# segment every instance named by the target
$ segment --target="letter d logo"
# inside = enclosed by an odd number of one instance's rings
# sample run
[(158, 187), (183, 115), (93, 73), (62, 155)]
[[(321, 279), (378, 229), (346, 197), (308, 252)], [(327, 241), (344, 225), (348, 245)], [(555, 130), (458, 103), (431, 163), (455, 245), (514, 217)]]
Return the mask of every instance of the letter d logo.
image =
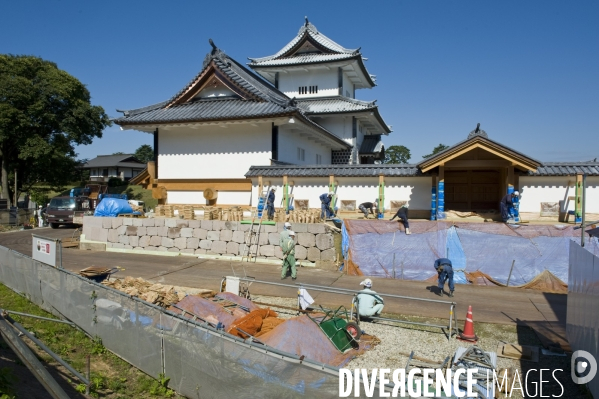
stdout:
[(579, 384), (585, 384), (591, 381), (595, 376), (597, 372), (597, 362), (593, 355), (583, 350), (578, 350), (573, 353), (571, 359), (571, 376), (574, 383)]

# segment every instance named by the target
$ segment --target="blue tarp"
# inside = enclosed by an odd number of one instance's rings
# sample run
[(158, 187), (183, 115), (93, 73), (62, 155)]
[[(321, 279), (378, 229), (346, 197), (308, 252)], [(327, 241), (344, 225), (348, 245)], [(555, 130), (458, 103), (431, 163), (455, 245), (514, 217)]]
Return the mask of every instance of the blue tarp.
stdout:
[(112, 198), (104, 198), (97, 206), (94, 213), (94, 216), (103, 217), (115, 217), (119, 214), (134, 214), (133, 210), (127, 200)]

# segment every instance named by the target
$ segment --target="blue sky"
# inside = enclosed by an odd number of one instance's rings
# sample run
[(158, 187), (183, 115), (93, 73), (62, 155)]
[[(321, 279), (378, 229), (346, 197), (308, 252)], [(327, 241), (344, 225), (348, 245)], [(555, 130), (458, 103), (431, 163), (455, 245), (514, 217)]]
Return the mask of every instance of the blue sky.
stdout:
[[(356, 92), (357, 99), (377, 100), (383, 118), (395, 130), (384, 140), (386, 145), (403, 144), (412, 150), (412, 162), (418, 162), (439, 143), (453, 144), (464, 139), (478, 122), (491, 138), (542, 161), (585, 161), (599, 156), (599, 2), (590, 0), (564, 1), (391, 1), (387, 2), (339, 1), (252, 1), (209, 2), (184, 0), (162, 1), (21, 1), (3, 2), (0, 17), (0, 53), (36, 55), (52, 61), (88, 85), (94, 104), (101, 105), (111, 117), (119, 116), (115, 109), (130, 109), (163, 101), (181, 89), (200, 69), (211, 38), (225, 52), (239, 61), (273, 54), (294, 37), (307, 15), (312, 23), (327, 36), (348, 48), (361, 47), (370, 73), (377, 75), (378, 87)], [(77, 147), (81, 159), (119, 151), (132, 152), (142, 144), (151, 144), (151, 136), (142, 132), (124, 131), (113, 125), (93, 145)]]

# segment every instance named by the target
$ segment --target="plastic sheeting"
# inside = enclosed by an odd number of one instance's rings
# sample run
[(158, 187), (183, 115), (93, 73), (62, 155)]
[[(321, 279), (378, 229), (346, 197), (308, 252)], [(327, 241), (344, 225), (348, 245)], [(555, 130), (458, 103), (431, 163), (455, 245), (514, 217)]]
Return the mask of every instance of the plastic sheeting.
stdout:
[[(468, 273), (480, 271), (502, 284), (506, 284), (509, 276), (511, 286), (525, 285), (546, 270), (567, 284), (569, 244), (571, 240), (580, 240), (580, 230), (573, 230), (573, 226), (533, 225), (518, 225), (510, 226), (500, 223), (462, 223), (415, 221), (410, 223), (412, 235), (405, 235), (399, 228), (397, 223), (388, 221), (346, 220), (344, 225), (350, 250), (345, 260), (351, 273), (371, 276), (423, 281), (435, 276), (434, 261), (441, 257), (447, 257), (453, 262), (456, 283), (467, 283), (466, 275), (460, 271)], [(586, 237), (586, 250), (599, 255), (599, 243), (596, 237)], [(510, 278), (510, 272), (513, 260), (514, 267)]]
[(101, 217), (115, 217), (119, 214), (134, 214), (133, 210), (127, 200), (120, 199), (116, 198), (105, 198), (99, 202), (94, 212), (94, 216)]

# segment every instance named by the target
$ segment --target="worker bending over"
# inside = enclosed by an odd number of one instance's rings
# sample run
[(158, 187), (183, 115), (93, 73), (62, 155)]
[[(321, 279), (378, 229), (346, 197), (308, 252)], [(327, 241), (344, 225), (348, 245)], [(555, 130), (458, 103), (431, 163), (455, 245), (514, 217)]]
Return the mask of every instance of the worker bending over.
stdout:
[(438, 286), (439, 290), (437, 294), (442, 297), (443, 295), (443, 289), (446, 281), (448, 281), (448, 285), (450, 292), (449, 296), (452, 297), (454, 296), (454, 274), (452, 266), (452, 262), (446, 258), (441, 258), (436, 260), (434, 266), (438, 274)]
[(371, 316), (379, 317), (384, 307), (384, 302), (382, 298), (372, 289), (372, 280), (367, 278), (359, 284), (364, 287), (357, 296), (358, 304), (358, 312), (361, 317), (373, 317)]
[(275, 198), (275, 194), (276, 188), (273, 187), (270, 191), (267, 198), (267, 203), (266, 203), (268, 219), (269, 221), (273, 220), (274, 216), (275, 206), (274, 208)]
[(411, 233), (409, 229), (408, 210), (408, 206), (407, 204), (403, 204), (399, 209), (395, 215), (389, 220), (393, 221), (397, 216), (402, 223), (405, 229), (405, 233), (406, 235), (410, 235)]
[(513, 193), (505, 195), (500, 202), (500, 210), (503, 223), (507, 222), (510, 217), (511, 209), (513, 209), (513, 199), (519, 196), (519, 192), (518, 191), (514, 191)]
[(328, 194), (326, 193), (322, 194), (319, 198), (321, 202), (321, 219), (328, 219), (335, 215), (334, 214), (333, 210), (331, 208), (331, 204), (332, 200), (333, 192), (329, 192)]
[(283, 261), (282, 268), (281, 279), (286, 279), (288, 270), (291, 269), (291, 276), (294, 281), (297, 277), (295, 261), (295, 232), (291, 231), (288, 232), (289, 238), (285, 239), (282, 246), (281, 246), (283, 254)]
[(368, 219), (368, 213), (369, 215), (369, 210), (371, 214), (375, 215), (374, 209), (376, 209), (376, 199), (375, 202), (366, 202), (359, 205), (359, 209), (363, 212), (366, 219)]

